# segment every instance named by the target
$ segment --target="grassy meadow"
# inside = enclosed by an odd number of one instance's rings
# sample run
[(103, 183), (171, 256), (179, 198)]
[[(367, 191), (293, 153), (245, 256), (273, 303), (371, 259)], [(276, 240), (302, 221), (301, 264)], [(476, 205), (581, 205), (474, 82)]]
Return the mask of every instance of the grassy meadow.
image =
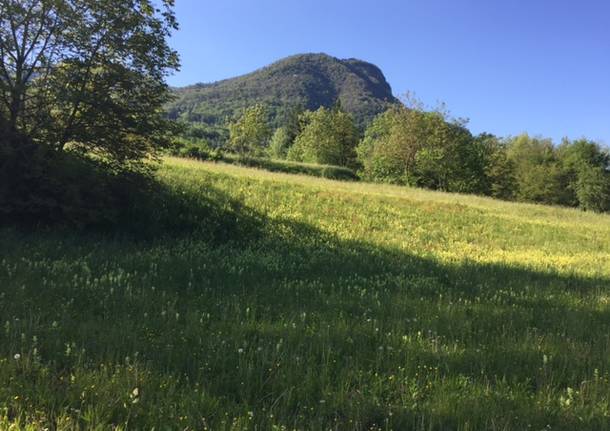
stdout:
[(0, 430), (133, 430), (599, 430), (610, 429), (610, 216), (563, 208), (502, 202), (486, 198), (267, 172), (236, 166), (168, 158), (157, 174), (165, 190), (126, 221), (126, 233), (0, 230)]

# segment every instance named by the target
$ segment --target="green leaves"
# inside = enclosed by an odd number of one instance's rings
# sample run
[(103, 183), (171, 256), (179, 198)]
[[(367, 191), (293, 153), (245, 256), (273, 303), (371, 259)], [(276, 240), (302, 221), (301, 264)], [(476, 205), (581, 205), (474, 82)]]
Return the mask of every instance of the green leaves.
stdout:
[(610, 159), (607, 153), (597, 143), (583, 139), (572, 141), (566, 139), (556, 148), (550, 140), (530, 137), (526, 133), (507, 141), (507, 157), (514, 167), (514, 173), (516, 181), (515, 194), (519, 200), (581, 207), (586, 210), (603, 211), (610, 209), (610, 173), (608, 169)]
[(268, 150), (268, 155), (272, 158), (278, 159), (282, 159), (286, 158), (288, 150), (291, 144), (289, 133), (285, 127), (279, 127), (274, 133), (270, 142)]
[(262, 105), (258, 104), (246, 109), (240, 117), (229, 125), (230, 139), (229, 146), (237, 153), (242, 156), (247, 155), (253, 156), (262, 155), (267, 144), (271, 132), (267, 122), (267, 113), (266, 108)]
[(301, 115), (302, 131), (296, 138), (293, 146), (288, 153), (288, 159), (310, 163), (335, 165), (353, 167), (356, 159), (355, 148), (359, 138), (357, 129), (350, 114), (337, 109), (327, 109), (323, 107), (314, 112), (308, 111)]
[(118, 169), (145, 168), (142, 160), (167, 143), (171, 126), (163, 117), (161, 108), (171, 97), (163, 78), (178, 67), (178, 55), (168, 45), (167, 38), (177, 26), (169, 0), (158, 5), (148, 0), (30, 0), (24, 1), (0, 0), (0, 73), (0, 116), (6, 117), (8, 128), (24, 135), (36, 143), (48, 145), (58, 150), (76, 148), (85, 154), (93, 155)]
[(478, 172), (482, 171), (481, 161), (477, 157), (472, 144), (473, 138), (462, 122), (448, 120), (445, 114), (438, 112), (426, 112), (420, 109), (411, 109), (401, 106), (391, 109), (377, 117), (367, 131), (357, 150), (363, 176), (368, 180), (420, 186), (447, 191), (474, 192), (479, 191), (479, 185), (476, 180)]
[(604, 168), (597, 166), (592, 166), (587, 169), (582, 169), (579, 173), (575, 184), (576, 194), (580, 207), (584, 209), (599, 212), (610, 211), (610, 175)]

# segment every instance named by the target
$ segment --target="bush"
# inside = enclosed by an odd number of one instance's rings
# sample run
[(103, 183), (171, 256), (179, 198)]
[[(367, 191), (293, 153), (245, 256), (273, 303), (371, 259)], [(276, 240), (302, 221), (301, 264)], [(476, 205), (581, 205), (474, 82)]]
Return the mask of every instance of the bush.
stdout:
[(76, 226), (104, 225), (116, 222), (121, 213), (129, 206), (133, 193), (145, 189), (144, 185), (149, 183), (148, 178), (138, 174), (112, 171), (102, 163), (65, 151), (56, 151), (47, 146), (33, 143), (23, 136), (13, 135), (5, 135), (0, 142), (0, 222), (23, 225), (41, 225), (56, 224)]
[(180, 156), (192, 158), (205, 161), (220, 161), (222, 158), (221, 152), (218, 150), (214, 150), (192, 144), (186, 147), (180, 152)]
[(346, 167), (327, 165), (318, 165), (287, 161), (262, 158), (246, 157), (240, 157), (229, 155), (224, 155), (221, 160), (226, 163), (235, 164), (262, 169), (274, 172), (280, 172), (292, 174), (298, 174), (307, 175), (345, 181), (357, 181), (358, 177), (355, 172)]
[(323, 166), (321, 172), (322, 177), (331, 179), (349, 181), (357, 180), (358, 178), (356, 174), (351, 170), (347, 168), (339, 166)]
[(169, 154), (174, 156), (181, 157), (192, 158), (204, 161), (220, 161), (222, 158), (221, 150), (217, 149), (211, 149), (206, 143), (195, 143), (182, 140), (174, 143), (173, 147), (169, 150)]

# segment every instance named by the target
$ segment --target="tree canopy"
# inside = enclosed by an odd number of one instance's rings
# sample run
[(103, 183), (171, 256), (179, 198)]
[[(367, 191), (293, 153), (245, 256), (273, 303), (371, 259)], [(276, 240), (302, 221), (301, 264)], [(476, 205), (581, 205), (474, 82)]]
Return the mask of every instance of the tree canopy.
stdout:
[(358, 142), (359, 134), (351, 115), (343, 111), (338, 106), (331, 109), (321, 107), (315, 111), (306, 111), (301, 116), (301, 131), (296, 138), (288, 153), (288, 158), (292, 160), (313, 163), (353, 167), (356, 160), (355, 148)]
[(57, 150), (71, 149), (93, 154), (117, 168), (132, 167), (167, 142), (168, 123), (161, 109), (171, 96), (163, 77), (178, 67), (177, 53), (168, 46), (167, 37), (177, 26), (172, 10), (173, 0), (154, 1), (144, 0), (0, 0), (0, 115), (5, 118), (4, 127), (14, 133), (18, 133), (39, 144), (47, 145)]
[(481, 188), (481, 179), (483, 168), (482, 161), (473, 143), (472, 136), (461, 121), (449, 121), (444, 113), (435, 111), (427, 112), (421, 109), (396, 106), (378, 116), (366, 131), (364, 138), (358, 147), (358, 157), (362, 167), (362, 175), (368, 180), (425, 187), (447, 191), (478, 192)]
[(229, 142), (229, 147), (238, 154), (242, 156), (259, 156), (263, 155), (268, 144), (269, 139), (271, 135), (271, 130), (268, 125), (268, 114), (265, 106), (258, 104), (244, 110), (243, 114), (237, 119), (229, 124), (229, 131), (230, 135)]
[(558, 147), (549, 139), (531, 137), (526, 134), (504, 139), (485, 133), (475, 137), (466, 128), (464, 122), (450, 119), (441, 111), (425, 111), (420, 107), (396, 106), (379, 115), (367, 129), (357, 149), (358, 159), (361, 165), (361, 175), (365, 180), (417, 186), (447, 191), (475, 193), (504, 199), (571, 206), (578, 206), (586, 210), (603, 211), (610, 209), (610, 154), (597, 143), (584, 139), (572, 141), (566, 139)]
[(0, 218), (15, 220), (30, 219), (37, 224), (46, 218), (62, 222), (69, 219), (77, 223), (112, 219), (125, 204), (126, 178), (151, 171), (150, 159), (169, 143), (174, 128), (163, 112), (163, 106), (172, 97), (164, 78), (178, 67), (178, 57), (167, 41), (169, 34), (178, 27), (173, 12), (173, 0), (0, 0)]

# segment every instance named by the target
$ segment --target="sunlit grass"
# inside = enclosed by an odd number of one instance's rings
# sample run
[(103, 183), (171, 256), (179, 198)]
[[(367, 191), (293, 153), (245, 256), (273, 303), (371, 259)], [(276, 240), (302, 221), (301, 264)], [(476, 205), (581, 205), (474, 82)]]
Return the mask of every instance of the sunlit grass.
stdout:
[(168, 236), (159, 231), (145, 239), (59, 232), (25, 234), (9, 229), (0, 230), (0, 429), (111, 429), (312, 429), (465, 429), (609, 429), (610, 413), (610, 217), (562, 208), (500, 202), (491, 199), (372, 184), (341, 182), (168, 158), (158, 177), (170, 187), (183, 209), (163, 208), (160, 213), (193, 227)]

